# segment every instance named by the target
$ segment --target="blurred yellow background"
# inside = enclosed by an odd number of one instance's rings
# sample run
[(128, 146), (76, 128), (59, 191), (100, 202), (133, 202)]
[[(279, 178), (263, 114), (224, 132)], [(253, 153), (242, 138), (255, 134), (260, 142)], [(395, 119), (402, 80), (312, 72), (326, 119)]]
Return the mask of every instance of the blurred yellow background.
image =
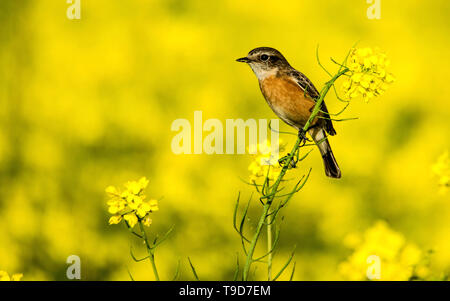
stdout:
[[(132, 262), (129, 253), (131, 237), (123, 225), (109, 226), (104, 188), (146, 176), (150, 181), (147, 195), (160, 199), (160, 211), (154, 214), (150, 233), (162, 233), (175, 224), (174, 234), (157, 250), (156, 260), (162, 279), (171, 280), (181, 259), (181, 279), (193, 279), (186, 261), (189, 255), (201, 280), (229, 280), (233, 277), (237, 251), (242, 256), (240, 240), (232, 227), (233, 209), (238, 192), (246, 199), (253, 190), (239, 179), (247, 179), (251, 155), (174, 155), (169, 144), (176, 133), (169, 128), (177, 117), (192, 120), (194, 110), (203, 110), (203, 119), (275, 118), (261, 95), (255, 78), (248, 66), (234, 62), (256, 46), (269, 46), (279, 49), (294, 67), (306, 74), (319, 90), (328, 77), (316, 63), (315, 52), (319, 43), (322, 62), (330, 69), (336, 68), (328, 58), (342, 59), (356, 41), (362, 46), (381, 47), (392, 61), (391, 69), (397, 80), (385, 94), (367, 104), (356, 99), (342, 117), (360, 117), (356, 120), (334, 124), (338, 134), (330, 140), (344, 177), (337, 181), (325, 177), (320, 156), (315, 150), (293, 174), (299, 177), (312, 167), (311, 179), (284, 211), (279, 248), (274, 260), (276, 270), (283, 265), (293, 247), (297, 244), (295, 280), (344, 280), (338, 267), (352, 252), (344, 242), (351, 233), (362, 233), (381, 219), (422, 250), (434, 250), (432, 270), (444, 274), (450, 268), (450, 194), (439, 193), (438, 180), (431, 172), (431, 166), (449, 146), (450, 46), (449, 1), (382, 1), (381, 20), (369, 20), (365, 12), (369, 6), (365, 0), (342, 1), (310, 0), (275, 1), (131, 0), (125, 1), (81, 0), (81, 20), (69, 20), (65, 14), (69, 4), (64, 0), (17, 1), (3, 0), (0, 4), (0, 191), (0, 270), (24, 274), (23, 280), (66, 280), (67, 256), (74, 254), (81, 257), (81, 274), (83, 280), (129, 280), (127, 268), (136, 280), (153, 280), (149, 262)], [(330, 93), (327, 99), (328, 110), (336, 113), (343, 105)], [(251, 205), (250, 224), (255, 224), (261, 204), (255, 199)], [(255, 279), (264, 279), (264, 268), (262, 264), (256, 271)], [(144, 250), (136, 246), (136, 254), (144, 256)], [(292, 145), (294, 138), (283, 136)], [(293, 131), (283, 124), (281, 129)]]

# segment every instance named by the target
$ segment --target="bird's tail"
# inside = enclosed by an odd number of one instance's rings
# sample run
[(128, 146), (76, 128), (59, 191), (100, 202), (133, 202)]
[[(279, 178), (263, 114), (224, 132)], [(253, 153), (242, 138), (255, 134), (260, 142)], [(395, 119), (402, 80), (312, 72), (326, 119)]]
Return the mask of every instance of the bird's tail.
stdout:
[(331, 147), (327, 138), (325, 132), (322, 128), (314, 128), (309, 131), (311, 136), (314, 140), (318, 146), (324, 162), (325, 172), (328, 177), (335, 178), (341, 178), (341, 172), (339, 167), (333, 154)]

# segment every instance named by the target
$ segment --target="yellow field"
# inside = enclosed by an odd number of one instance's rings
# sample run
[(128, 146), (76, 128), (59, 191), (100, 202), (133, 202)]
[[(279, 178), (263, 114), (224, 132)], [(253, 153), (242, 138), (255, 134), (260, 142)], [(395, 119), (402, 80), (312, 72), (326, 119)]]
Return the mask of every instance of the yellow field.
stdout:
[[(240, 179), (248, 179), (252, 155), (175, 155), (171, 149), (172, 137), (171, 124), (175, 119), (186, 118), (193, 123), (194, 111), (203, 111), (203, 119), (269, 119), (275, 117), (261, 95), (255, 77), (248, 67), (234, 61), (255, 47), (269, 46), (279, 49), (294, 67), (307, 75), (319, 90), (329, 78), (316, 62), (316, 48), (319, 44), (321, 61), (330, 70), (337, 69), (329, 57), (341, 61), (353, 45), (383, 49), (389, 58), (396, 81), (385, 94), (366, 103), (361, 99), (354, 99), (341, 118), (356, 117), (360, 119), (334, 123), (338, 134), (329, 140), (344, 175), (339, 181), (325, 177), (320, 156), (316, 149), (289, 177), (298, 179), (312, 167), (310, 180), (283, 211), (280, 244), (274, 257), (274, 269), (280, 269), (296, 244), (294, 280), (328, 280), (365, 279), (366, 257), (377, 251), (390, 260), (381, 262), (381, 279), (396, 280), (407, 277), (413, 263), (428, 261), (419, 272), (426, 279), (443, 279), (450, 269), (450, 193), (438, 184), (446, 181), (433, 173), (432, 165), (450, 148), (450, 78), (448, 1), (382, 1), (380, 20), (369, 20), (365, 12), (370, 5), (364, 0), (343, 1), (307, 0), (274, 1), (132, 0), (125, 1), (81, 0), (81, 20), (68, 20), (66, 1), (23, 1), (5, 0), (0, 3), (0, 207), (0, 270), (23, 274), (23, 280), (66, 280), (67, 256), (78, 255), (81, 260), (81, 277), (85, 280), (129, 280), (128, 269), (136, 280), (154, 280), (148, 261), (135, 263), (129, 255), (130, 242), (137, 256), (145, 257), (145, 250), (133, 240), (123, 224), (110, 226), (105, 188), (110, 185), (121, 187), (123, 183), (146, 176), (149, 180), (147, 196), (159, 200), (159, 211), (153, 213), (149, 233), (164, 233), (174, 224), (173, 234), (156, 250), (156, 263), (162, 279), (172, 280), (179, 260), (181, 264), (181, 279), (193, 280), (187, 259), (189, 255), (201, 280), (231, 280), (234, 274), (237, 252), (244, 259), (239, 236), (232, 227), (233, 209), (239, 191), (244, 203), (254, 190)], [(259, 217), (260, 203), (255, 197), (250, 206), (250, 225), (254, 225)], [(326, 99), (329, 111), (336, 112), (344, 106), (331, 92)], [(252, 279), (265, 279), (265, 266), (259, 264)], [(290, 150), (296, 136), (281, 135)], [(266, 246), (263, 241), (256, 251), (262, 255)], [(290, 268), (280, 279), (289, 280)], [(283, 123), (281, 130), (294, 131)]]

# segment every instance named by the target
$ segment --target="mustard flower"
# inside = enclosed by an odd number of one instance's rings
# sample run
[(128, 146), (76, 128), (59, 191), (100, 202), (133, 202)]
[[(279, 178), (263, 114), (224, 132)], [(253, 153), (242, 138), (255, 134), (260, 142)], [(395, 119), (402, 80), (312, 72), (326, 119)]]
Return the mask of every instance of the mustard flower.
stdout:
[(23, 276), (23, 274), (19, 273), (11, 275), (11, 276), (5, 271), (0, 271), (0, 281), (20, 281)]
[(129, 226), (132, 228), (137, 224), (138, 220), (137, 216), (133, 213), (128, 213), (130, 214), (126, 214), (123, 216), (124, 220), (126, 220)]
[(149, 226), (151, 225), (152, 221), (152, 219), (147, 215), (143, 220), (143, 224), (148, 227)]
[(388, 86), (394, 82), (395, 80), (394, 76), (388, 70), (390, 63), (385, 54), (381, 52), (377, 49), (373, 50), (370, 48), (353, 48), (350, 53), (347, 63), (349, 72), (345, 73), (349, 76), (342, 86), (344, 92), (344, 96), (349, 99), (355, 98), (361, 96), (367, 102), (373, 98), (382, 94), (387, 90)]
[(120, 215), (115, 215), (113, 216), (109, 219), (109, 223), (110, 225), (115, 224), (121, 223), (119, 222), (122, 220), (122, 216)]
[[(256, 182), (258, 179), (268, 177), (269, 180), (273, 180), (277, 178), (281, 172), (281, 168), (278, 163), (278, 159), (271, 153), (271, 147), (267, 139), (265, 142), (250, 146), (249, 149), (252, 153), (253, 152), (259, 151), (260, 155), (255, 156), (254, 159), (250, 164), (248, 168), (250, 172), (250, 178), (249, 176), (251, 182)], [(279, 150), (282, 151), (284, 147), (279, 147)], [(281, 138), (280, 141), (281, 144)]]
[(374, 226), (370, 228), (362, 235), (351, 233), (344, 241), (348, 247), (353, 248), (353, 253), (343, 262), (339, 266), (340, 273), (345, 279), (352, 280), (367, 280), (367, 271), (369, 267), (368, 260), (374, 256), (379, 259), (380, 263), (379, 269), (380, 275), (378, 280), (392, 281), (393, 280), (409, 280), (415, 278), (424, 278), (428, 276), (428, 268), (425, 263), (424, 254), (415, 244), (407, 242), (405, 238), (402, 234), (391, 229), (385, 221), (378, 221)]
[(109, 205), (108, 212), (113, 215), (109, 220), (109, 225), (118, 224), (124, 219), (128, 226), (132, 228), (141, 220), (145, 226), (150, 226), (151, 222), (149, 215), (151, 213), (159, 210), (158, 201), (154, 199), (151, 199), (147, 201), (144, 192), (149, 183), (148, 179), (144, 177), (137, 181), (129, 181), (124, 185), (126, 189), (122, 191), (113, 186), (106, 187), (106, 192), (110, 198), (107, 202), (108, 207)]

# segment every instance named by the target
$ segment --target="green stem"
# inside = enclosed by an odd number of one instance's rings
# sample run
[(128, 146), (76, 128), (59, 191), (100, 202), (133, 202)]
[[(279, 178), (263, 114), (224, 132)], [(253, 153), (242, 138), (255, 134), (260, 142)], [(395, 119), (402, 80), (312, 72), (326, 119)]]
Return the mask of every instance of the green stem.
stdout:
[(267, 225), (267, 243), (268, 261), (268, 281), (271, 281), (272, 277), (272, 231), (272, 225), (273, 217), (271, 213), (269, 211), (268, 215), (269, 213), (267, 220), (268, 224)]
[(144, 226), (141, 221), (140, 220), (138, 221), (140, 229), (142, 233), (143, 238), (149, 255), (149, 259), (151, 263), (153, 271), (156, 281), (160, 281), (158, 273), (155, 262), (154, 253), (148, 241)]
[[(282, 169), (269, 194), (270, 196), (264, 205), (263, 211), (257, 226), (256, 231), (251, 241), (249, 250), (247, 254), (246, 261), (243, 272), (243, 281), (247, 281), (249, 272), (253, 261), (253, 255), (264, 224), (268, 218), (271, 205), (276, 195), (278, 188), (288, 169), (289, 169), (290, 163), (293, 159), (295, 154), (299, 148), (303, 140), (303, 139), (299, 137), (296, 142), (292, 150), (289, 154), (286, 161), (288, 163), (284, 165)], [(325, 97), (334, 83), (339, 77), (348, 72), (348, 68), (343, 68), (345, 69), (339, 71), (331, 80), (326, 83), (320, 94), (320, 96), (316, 103), (312, 112), (308, 120), (303, 128), (303, 131), (306, 132), (315, 118), (320, 111), (321, 106)], [(271, 260), (270, 262), (270, 270), (271, 268)]]
[(263, 213), (260, 218), (257, 228), (250, 245), (243, 273), (243, 281), (247, 281), (248, 279), (248, 275), (250, 268), (251, 265), (253, 261), (253, 254), (255, 250), (256, 245), (266, 218), (269, 210), (270, 208), (270, 203), (266, 203), (264, 206)]

